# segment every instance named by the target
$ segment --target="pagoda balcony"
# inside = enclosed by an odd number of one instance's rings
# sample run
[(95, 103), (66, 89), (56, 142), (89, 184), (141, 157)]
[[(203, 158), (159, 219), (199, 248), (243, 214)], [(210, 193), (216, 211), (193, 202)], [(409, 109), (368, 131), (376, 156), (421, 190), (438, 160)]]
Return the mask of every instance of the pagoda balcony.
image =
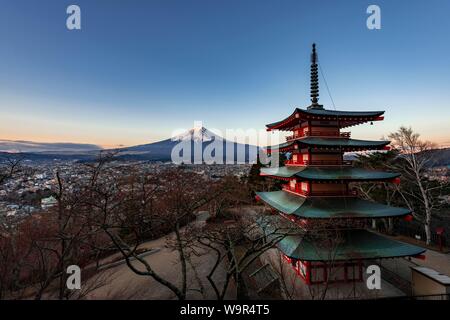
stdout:
[(286, 185), (281, 188), (285, 191), (303, 196), (310, 197), (354, 197), (358, 196), (358, 192), (356, 190), (340, 191), (307, 191), (294, 188), (290, 187), (290, 185)]
[(287, 136), (286, 139), (288, 141), (290, 141), (301, 138), (304, 136), (302, 135), (295, 134), (293, 135)]
[(310, 132), (308, 131), (303, 134), (296, 134), (285, 137), (287, 141), (290, 141), (302, 138), (303, 137), (330, 137), (337, 138), (335, 137), (346, 138), (350, 138), (351, 134), (350, 132), (345, 132), (335, 133), (323, 131), (314, 131)]
[(304, 166), (308, 165), (315, 166), (350, 166), (352, 165), (352, 161), (348, 160), (299, 160), (295, 161), (291, 159), (292, 160), (289, 160), (285, 161), (285, 165), (288, 166)]
[(317, 131), (311, 130), (313, 131), (308, 131), (304, 133), (304, 136), (313, 137), (333, 137), (350, 138), (351, 134), (350, 132), (345, 132), (335, 133), (324, 131)]

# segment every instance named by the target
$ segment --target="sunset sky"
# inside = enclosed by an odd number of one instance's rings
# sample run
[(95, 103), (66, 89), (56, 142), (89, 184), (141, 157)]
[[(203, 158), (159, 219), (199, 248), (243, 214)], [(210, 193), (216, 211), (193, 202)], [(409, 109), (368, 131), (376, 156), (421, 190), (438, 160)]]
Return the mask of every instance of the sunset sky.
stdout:
[[(106, 147), (147, 143), (168, 138), (176, 129), (193, 127), (195, 120), (212, 129), (263, 129), (265, 124), (279, 120), (291, 114), (294, 108), (309, 106), (309, 56), (312, 42), (317, 43), (320, 62), (337, 109), (344, 110), (385, 110), (385, 121), (351, 128), (353, 138), (379, 139), (403, 125), (411, 126), (425, 138), (442, 145), (450, 145), (450, 1), (342, 1), (180, 0), (119, 1), (45, 0), (37, 1), (11, 0), (0, 3), (0, 139), (87, 143), (97, 144)], [(66, 28), (66, 9), (71, 3), (81, 6), (82, 30), (70, 31)], [(367, 8), (372, 3), (381, 7), (381, 30), (369, 30), (366, 26)], [(320, 102), (328, 109), (334, 109), (323, 81), (320, 77)]]

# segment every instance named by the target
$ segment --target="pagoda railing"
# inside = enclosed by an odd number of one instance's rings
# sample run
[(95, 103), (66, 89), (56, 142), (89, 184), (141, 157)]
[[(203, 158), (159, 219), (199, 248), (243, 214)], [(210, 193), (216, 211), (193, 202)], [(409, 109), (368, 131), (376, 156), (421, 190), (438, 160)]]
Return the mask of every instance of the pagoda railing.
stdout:
[(351, 134), (350, 132), (330, 133), (332, 132), (322, 131), (305, 131), (303, 135), (299, 134), (297, 134), (291, 135), (286, 137), (286, 140), (289, 141), (297, 139), (304, 137), (333, 137), (350, 138)]
[(351, 134), (350, 132), (345, 132), (335, 133), (324, 131), (317, 131), (311, 130), (313, 131), (308, 131), (304, 133), (304, 136), (311, 136), (330, 137), (336, 137), (349, 138)]
[(294, 140), (300, 138), (304, 137), (301, 135), (294, 134), (294, 135), (287, 136), (286, 139), (288, 141)]
[(284, 191), (286, 191), (304, 196), (332, 196), (341, 197), (343, 196), (347, 197), (351, 197), (358, 196), (358, 194), (356, 190), (343, 191), (307, 191), (294, 188), (293, 189), (290, 185), (286, 185), (282, 187)]
[(348, 160), (299, 160), (295, 161), (291, 159), (291, 160), (284, 161), (286, 166), (305, 165), (319, 165), (317, 166), (324, 165), (322, 166), (331, 165), (341, 165), (350, 166), (352, 165), (352, 161)]
[[(299, 234), (302, 232), (306, 232), (317, 227), (323, 227), (322, 222), (315, 219), (307, 219), (298, 217), (294, 215), (289, 215), (275, 210), (274, 214), (276, 213), (285, 218), (296, 224), (301, 228)], [(336, 230), (341, 229), (363, 229), (367, 228), (368, 223), (368, 219), (360, 219), (345, 218), (334, 221), (334, 225), (336, 226)]]

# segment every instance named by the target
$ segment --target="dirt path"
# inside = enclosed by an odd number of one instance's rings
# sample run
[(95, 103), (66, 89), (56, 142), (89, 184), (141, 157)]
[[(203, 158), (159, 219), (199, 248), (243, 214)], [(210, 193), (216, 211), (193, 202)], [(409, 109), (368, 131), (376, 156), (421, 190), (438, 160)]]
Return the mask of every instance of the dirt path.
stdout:
[[(89, 299), (176, 299), (175, 294), (166, 287), (162, 285), (149, 276), (142, 276), (135, 274), (125, 263), (102, 271), (106, 274), (110, 275), (111, 279), (108, 284), (90, 293), (87, 297)], [(181, 268), (178, 256), (178, 252), (167, 247), (167, 239), (174, 238), (173, 234), (145, 243), (141, 246), (147, 248), (160, 249), (154, 253), (143, 257), (159, 275), (173, 283), (181, 285)], [(206, 279), (206, 277), (214, 262), (214, 256), (211, 254), (206, 254), (199, 257), (194, 257), (190, 260), (195, 267), (196, 275), (194, 269), (188, 264), (187, 276), (188, 280), (187, 284), (188, 288), (187, 299), (215, 299), (214, 293)], [(199, 219), (194, 223), (204, 224), (208, 216), (203, 213), (199, 213)], [(230, 283), (227, 298), (233, 298), (234, 288), (234, 284)], [(224, 279), (224, 270), (220, 269), (217, 273), (217, 279)], [(133, 265), (143, 270), (142, 266), (139, 262), (133, 261)], [(110, 261), (116, 255), (104, 259)], [(204, 289), (202, 293), (202, 286)]]

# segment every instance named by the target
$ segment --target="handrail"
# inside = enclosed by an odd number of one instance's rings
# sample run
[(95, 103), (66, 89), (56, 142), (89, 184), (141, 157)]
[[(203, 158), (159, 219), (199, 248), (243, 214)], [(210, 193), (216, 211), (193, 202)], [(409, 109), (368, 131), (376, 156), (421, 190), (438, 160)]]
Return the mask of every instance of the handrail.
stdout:
[(348, 166), (352, 165), (352, 161), (350, 160), (299, 160), (295, 161), (291, 159), (286, 161), (285, 160), (285, 165), (344, 165)]
[(335, 137), (350, 138), (351, 134), (351, 132), (345, 132), (335, 133), (323, 131), (316, 131), (312, 130), (311, 132), (307, 131), (302, 134), (297, 134), (291, 135), (286, 137), (286, 140), (289, 141), (300, 138), (305, 137), (312, 137), (316, 136), (323, 137)]
[(293, 188), (292, 189), (289, 185), (285, 185), (282, 189), (286, 191), (294, 193), (305, 196), (347, 196), (351, 197), (359, 195), (358, 194), (356, 190), (342, 191), (308, 191), (300, 190)]

